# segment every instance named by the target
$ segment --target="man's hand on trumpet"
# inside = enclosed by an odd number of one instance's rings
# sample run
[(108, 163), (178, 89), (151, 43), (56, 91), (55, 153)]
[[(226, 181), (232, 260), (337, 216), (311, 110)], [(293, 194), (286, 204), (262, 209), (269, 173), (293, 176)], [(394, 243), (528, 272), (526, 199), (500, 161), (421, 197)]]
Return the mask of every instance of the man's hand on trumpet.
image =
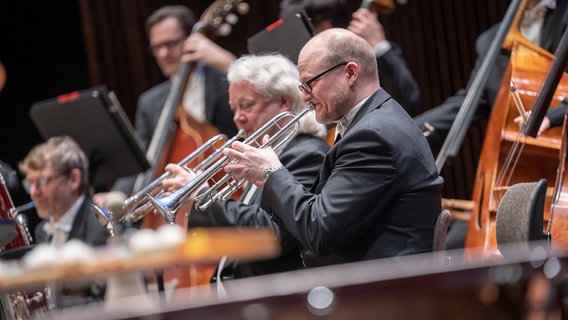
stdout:
[[(246, 179), (254, 183), (258, 188), (262, 189), (264, 186), (263, 176), (268, 169), (282, 166), (282, 164), (271, 147), (261, 149), (250, 146), (241, 142), (234, 142), (231, 148), (227, 148), (223, 151), (224, 155), (232, 159), (236, 160), (236, 162), (231, 162), (224, 167), (224, 170), (228, 173), (234, 173), (234, 179), (238, 180), (242, 179)], [(264, 142), (268, 141), (268, 136), (265, 136), (263, 140)]]
[[(171, 163), (166, 165), (165, 170), (171, 174), (161, 182), (162, 188), (165, 192), (165, 193), (170, 194), (178, 190), (187, 184), (196, 177), (199, 172), (197, 173), (190, 169), (187, 169), (177, 164)], [(206, 182), (196, 193), (191, 195), (190, 200), (193, 201), (197, 193), (204, 187), (208, 187)]]

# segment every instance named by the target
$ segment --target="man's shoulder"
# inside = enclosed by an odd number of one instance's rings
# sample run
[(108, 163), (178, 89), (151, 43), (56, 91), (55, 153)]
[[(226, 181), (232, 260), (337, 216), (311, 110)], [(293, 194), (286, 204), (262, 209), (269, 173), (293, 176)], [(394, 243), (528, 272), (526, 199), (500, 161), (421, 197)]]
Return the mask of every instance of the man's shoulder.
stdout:
[(496, 35), (499, 28), (499, 22), (488, 29), (484, 31), (477, 37), (476, 42), (476, 50), (479, 56), (484, 56), (487, 51), (488, 51), (491, 44)]
[(167, 80), (154, 86), (150, 88), (143, 92), (140, 96), (140, 101), (149, 100), (153, 99), (154, 97), (163, 95), (165, 92), (169, 92), (171, 87), (171, 81)]

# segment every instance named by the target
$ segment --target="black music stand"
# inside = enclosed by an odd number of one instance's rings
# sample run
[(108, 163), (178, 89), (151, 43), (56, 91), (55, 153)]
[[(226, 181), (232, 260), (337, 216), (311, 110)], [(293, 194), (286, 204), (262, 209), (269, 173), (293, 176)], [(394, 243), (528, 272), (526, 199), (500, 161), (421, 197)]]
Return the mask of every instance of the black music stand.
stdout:
[(66, 135), (70, 136), (76, 140), (88, 157), (90, 162), (90, 178), (94, 186), (102, 186), (120, 177), (136, 174), (149, 169), (150, 165), (142, 149), (140, 141), (129, 120), (126, 116), (113, 92), (108, 92), (106, 86), (100, 86), (67, 94), (54, 98), (34, 103), (30, 110), (30, 116), (36, 127), (45, 139), (55, 136)]
[(273, 23), (251, 37), (247, 41), (247, 48), (249, 53), (258, 54), (277, 52), (287, 57), (296, 64), (298, 59), (299, 52), (308, 40), (315, 34), (313, 26), (304, 10), (301, 9), (296, 12), (291, 13)]

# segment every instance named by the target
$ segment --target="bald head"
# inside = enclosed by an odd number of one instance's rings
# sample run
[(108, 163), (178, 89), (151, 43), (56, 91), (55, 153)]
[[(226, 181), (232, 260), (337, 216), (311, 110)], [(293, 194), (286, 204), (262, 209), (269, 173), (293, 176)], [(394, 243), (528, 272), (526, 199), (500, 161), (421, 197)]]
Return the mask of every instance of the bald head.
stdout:
[(318, 61), (325, 65), (332, 65), (344, 61), (352, 61), (359, 65), (361, 76), (369, 80), (375, 79), (378, 83), (378, 74), (376, 57), (373, 49), (367, 41), (347, 29), (339, 28), (332, 28), (319, 33), (307, 42), (300, 52), (298, 63), (300, 65), (303, 63), (309, 64), (314, 62), (313, 58), (317, 57)]
[(348, 30), (339, 28), (333, 28), (319, 33), (307, 42), (299, 54), (298, 67), (304, 93), (302, 97), (305, 101), (315, 106), (316, 116), (319, 122), (326, 124), (337, 121), (361, 101), (380, 88), (376, 59), (373, 50), (367, 41)]

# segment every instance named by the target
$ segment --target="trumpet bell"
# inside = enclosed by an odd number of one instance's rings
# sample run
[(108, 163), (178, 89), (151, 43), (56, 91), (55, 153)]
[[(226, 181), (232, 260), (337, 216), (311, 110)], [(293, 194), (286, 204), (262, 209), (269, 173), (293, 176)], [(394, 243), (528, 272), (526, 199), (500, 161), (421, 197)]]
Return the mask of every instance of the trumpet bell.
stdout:
[(113, 235), (114, 237), (114, 227), (117, 223), (117, 221), (111, 211), (101, 207), (100, 207), (95, 204), (92, 204), (90, 208), (92, 213), (96, 216), (99, 222), (110, 231), (112, 237)]
[(169, 194), (171, 195), (160, 197), (153, 197), (150, 195), (146, 196), (148, 200), (152, 203), (156, 211), (161, 214), (161, 215), (167, 223), (171, 225), (175, 224), (176, 213), (180, 206), (176, 206), (176, 202), (172, 199), (177, 195), (173, 194)]

